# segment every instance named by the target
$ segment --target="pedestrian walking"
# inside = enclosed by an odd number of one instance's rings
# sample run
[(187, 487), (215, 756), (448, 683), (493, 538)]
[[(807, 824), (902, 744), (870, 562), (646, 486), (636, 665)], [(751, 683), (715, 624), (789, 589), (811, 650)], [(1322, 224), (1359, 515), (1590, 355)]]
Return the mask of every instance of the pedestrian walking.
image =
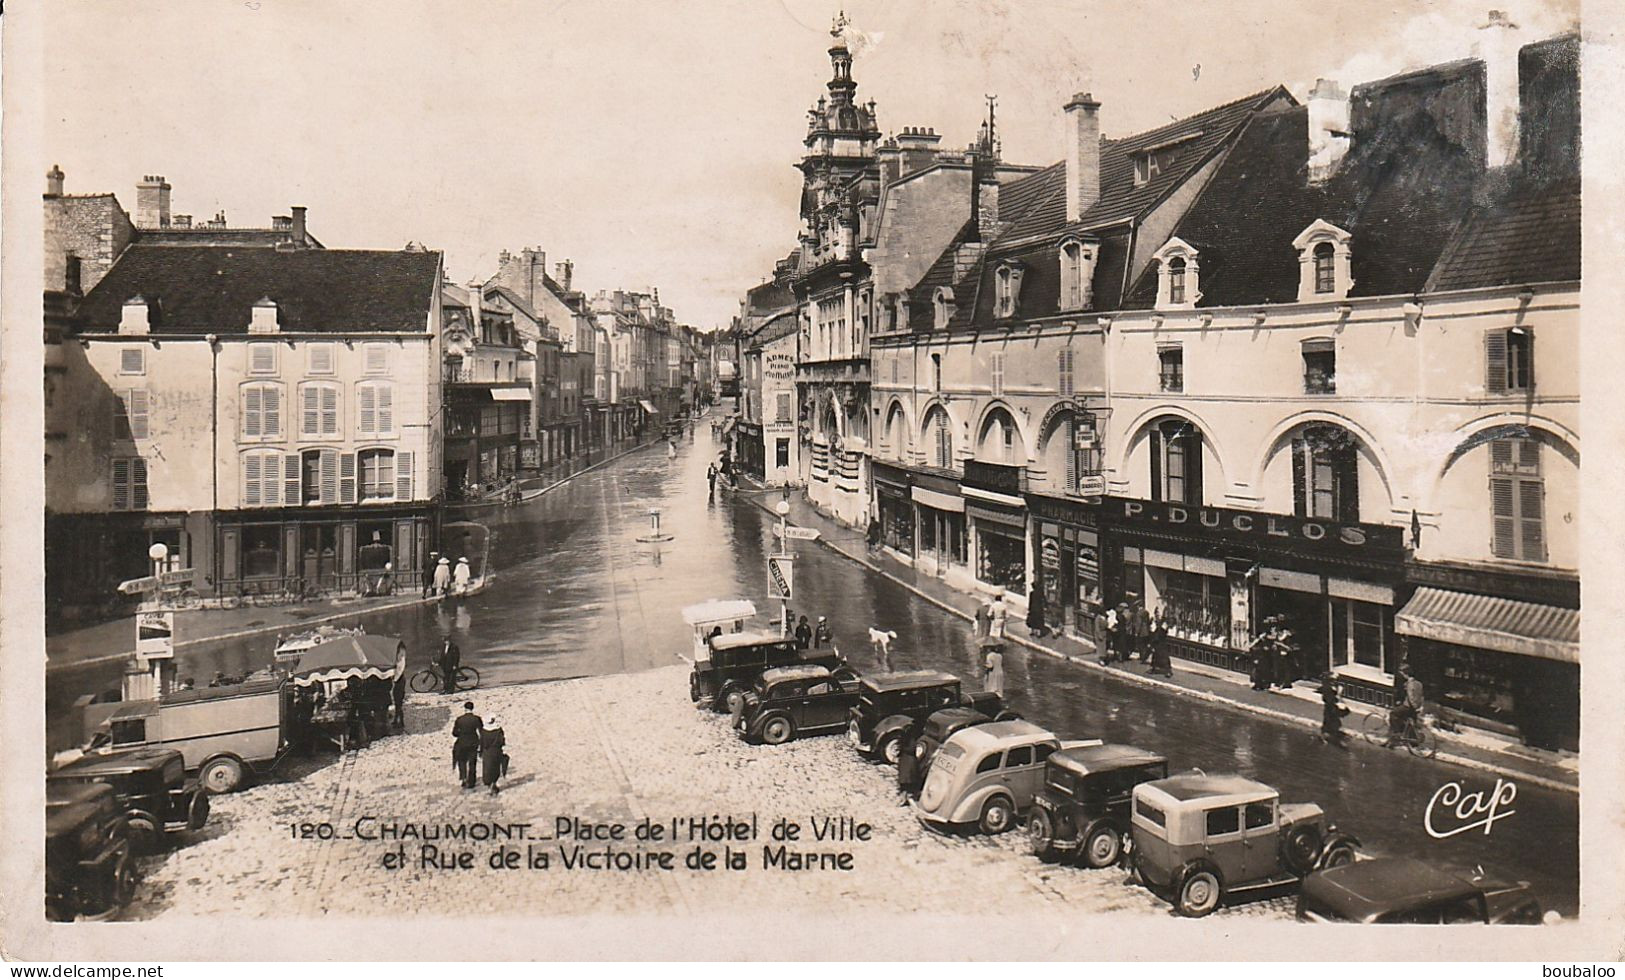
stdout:
[(431, 587), (431, 594), (443, 596), (449, 593), (451, 586), (452, 572), (449, 560), (444, 557), (439, 558), (434, 570)]
[(1005, 682), (1002, 646), (997, 644), (988, 646), (984, 652), (984, 690), (1003, 698)]
[(1113, 660), (1120, 662), (1126, 662), (1132, 654), (1132, 614), (1128, 601), (1120, 601), (1114, 610), (1115, 626), (1115, 640), (1113, 654)]
[(1046, 599), (1042, 584), (1036, 574), (1031, 579), (1031, 584), (1029, 592), (1029, 603), (1026, 621), (1030, 634), (1036, 638), (1044, 638), (1048, 633), (1045, 616)]
[(449, 635), (445, 639), (436, 663), (442, 675), (443, 694), (455, 694), (455, 677), (460, 665), (460, 648)]
[(810, 648), (813, 637), (813, 630), (806, 615), (802, 615), (796, 625), (794, 634), (798, 650), (806, 650)]
[(1005, 594), (1004, 589), (1000, 588), (995, 593), (990, 609), (990, 616), (989, 637), (996, 639), (1004, 639), (1008, 610), (1005, 600)]
[(1292, 633), (1286, 628), (1284, 620), (1280, 620), (1276, 628), (1276, 641), (1275, 645), (1276, 657), (1274, 681), (1280, 689), (1289, 689), (1300, 675), (1297, 666), (1297, 647)]
[(481, 745), (480, 734), (483, 728), (483, 721), (474, 711), (474, 702), (468, 701), (463, 704), (464, 713), (455, 719), (452, 726), (453, 743), (453, 762), (463, 789), (474, 789), (477, 778), (476, 767)]
[(1173, 677), (1168, 649), (1167, 639), (1169, 630), (1165, 614), (1153, 619), (1147, 639), (1150, 666), (1148, 674)]
[(668, 439), (668, 459), (675, 459), (677, 456), (677, 448), (675, 440), (671, 439)]
[(1342, 718), (1349, 713), (1349, 708), (1340, 704), (1338, 684), (1329, 672), (1322, 676), (1319, 691), (1322, 697), (1323, 711), (1321, 734), (1326, 741), (1340, 747), (1344, 745), (1345, 736), (1342, 730)]
[(992, 616), (992, 605), (991, 600), (985, 600), (978, 606), (975, 616), (975, 634), (978, 639), (986, 638), (990, 635)]
[(717, 472), (717, 468), (714, 462), (708, 465), (707, 473), (708, 487), (708, 495), (714, 495)]
[(813, 635), (813, 649), (821, 649), (826, 646), (833, 646), (833, 634), (825, 616), (820, 616)]
[(1130, 657), (1137, 656), (1141, 663), (1149, 662), (1149, 639), (1152, 625), (1151, 617), (1142, 600), (1136, 598), (1132, 611), (1130, 622), (1130, 630), (1133, 646)]
[(460, 558), (453, 573), (452, 580), (453, 591), (458, 595), (465, 594), (470, 584), (472, 577), (471, 569), (466, 556)]
[(480, 735), (479, 746), (482, 781), (493, 796), (499, 793), (499, 779), (506, 775), (508, 759), (505, 749), (505, 736), (500, 719), (494, 715), (485, 721)]
[(872, 518), (867, 526), (866, 537), (867, 546), (870, 552), (878, 551), (881, 546), (882, 536), (881, 523), (878, 518)]
[(1093, 616), (1093, 636), (1100, 663), (1105, 664), (1110, 662), (1110, 647), (1111, 637), (1109, 629), (1112, 619), (1109, 607), (1102, 606)]
[(425, 599), (435, 594), (434, 578), (441, 562), (437, 551), (431, 551), (422, 574), (422, 594)]

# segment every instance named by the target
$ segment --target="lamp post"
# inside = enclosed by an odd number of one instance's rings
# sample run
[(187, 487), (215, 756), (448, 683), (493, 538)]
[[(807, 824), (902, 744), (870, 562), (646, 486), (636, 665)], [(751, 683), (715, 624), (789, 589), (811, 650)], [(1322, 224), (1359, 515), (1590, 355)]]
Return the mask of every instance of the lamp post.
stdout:
[[(790, 508), (788, 501), (781, 499), (775, 506), (775, 510), (779, 516), (779, 536), (784, 553), (789, 554), (789, 540), (787, 536), (787, 518)], [(791, 625), (789, 621), (788, 597), (781, 596), (781, 621), (782, 635), (787, 636), (791, 635)]]

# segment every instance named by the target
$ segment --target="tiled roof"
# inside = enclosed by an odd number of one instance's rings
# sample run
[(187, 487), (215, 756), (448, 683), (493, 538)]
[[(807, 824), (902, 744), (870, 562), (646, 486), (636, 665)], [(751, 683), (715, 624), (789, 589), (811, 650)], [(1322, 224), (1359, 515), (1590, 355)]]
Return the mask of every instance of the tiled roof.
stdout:
[(499, 285), (487, 285), (484, 291), (497, 293), (516, 310), (534, 322), (541, 322), (541, 317), (516, 293), (508, 287)]
[(1534, 190), (1518, 192), (1472, 213), (1457, 232), (1426, 286), (1430, 292), (1511, 284), (1580, 280), (1581, 270), (1581, 196), (1578, 178)]
[[(974, 218), (965, 223), (921, 279), (908, 293), (909, 313), (909, 329), (916, 331), (933, 329), (932, 312), (933, 298), (937, 287), (955, 287), (956, 314), (950, 319), (949, 327), (968, 325), (974, 309), (973, 298), (976, 281), (973, 274), (967, 274), (962, 284), (969, 292), (961, 296), (953, 281), (957, 261), (956, 256), (961, 245), (970, 240), (978, 228)], [(1001, 209), (1005, 202), (1001, 199)]]
[(439, 252), (305, 249), (287, 251), (256, 247), (195, 246), (179, 247), (136, 244), (127, 249), (81, 303), (80, 318), (84, 331), (116, 331), (125, 301), (138, 295), (157, 305), (153, 333), (246, 333), (253, 304), (265, 296), (278, 303), (281, 329), (290, 332), (425, 332), (433, 293), (441, 286)]
[[(136, 228), (136, 240), (143, 244), (195, 246), (202, 245), (233, 245), (271, 247), (279, 243), (294, 241), (292, 229), (279, 229), (236, 227), (213, 227), (199, 225), (187, 228), (173, 226), (162, 228)], [(303, 240), (310, 247), (323, 247), (321, 243), (307, 233)]]

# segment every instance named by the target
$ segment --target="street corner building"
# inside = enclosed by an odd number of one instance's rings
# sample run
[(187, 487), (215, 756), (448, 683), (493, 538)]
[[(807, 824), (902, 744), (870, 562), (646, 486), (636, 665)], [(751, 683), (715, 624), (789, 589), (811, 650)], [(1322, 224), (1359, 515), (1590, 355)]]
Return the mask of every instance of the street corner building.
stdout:
[[(304, 208), (260, 230), (173, 221), (163, 178), (148, 178), (163, 213), (145, 214), (147, 183), (141, 187), (133, 223), (110, 195), (67, 197), (56, 171), (46, 197), (47, 214), (70, 233), (48, 236), (47, 253), (69, 256), (47, 292), (47, 593), (53, 616), (71, 615), (109, 605), (120, 580), (150, 574), (149, 546), (166, 544), (168, 569), (190, 568), (196, 588), (206, 597), (238, 597), (256, 592), (333, 594), (360, 591), (367, 576), (390, 564), (395, 584), (415, 584), (435, 539), (441, 481), (442, 271), (439, 252), (326, 249), (304, 230)], [(89, 240), (123, 239), (105, 263), (76, 247), (72, 228)]]
[[(1001, 160), (994, 107), (965, 151), (947, 152), (933, 129), (912, 126), (882, 140), (874, 102), (859, 103), (842, 24), (835, 25), (828, 92), (808, 114), (799, 243), (745, 299), (732, 336), (745, 369), (735, 453), (754, 476), (802, 488), (809, 502), (851, 526), (878, 520), (889, 555), (972, 592), (1002, 589), (1019, 611), (1042, 589), (1047, 625), (1098, 642), (1096, 615), (1136, 602), (1167, 626), (1171, 653), (1211, 670), (1247, 672), (1260, 635), (1284, 628), (1296, 644), (1295, 680), (1337, 675), (1349, 698), (1387, 707), (1402, 663), (1455, 718), (1547, 750), (1577, 750), (1580, 215), (1578, 35), (1526, 38), (1508, 18), (1491, 14), (1470, 57), (1371, 81), (1320, 79), (1302, 102), (1280, 86), (1245, 95), (1139, 134), (1106, 136), (1111, 109), (1084, 92), (1057, 107), (1065, 138), (1057, 163), (1026, 167)], [(769, 368), (781, 353), (794, 355), (793, 392)]]

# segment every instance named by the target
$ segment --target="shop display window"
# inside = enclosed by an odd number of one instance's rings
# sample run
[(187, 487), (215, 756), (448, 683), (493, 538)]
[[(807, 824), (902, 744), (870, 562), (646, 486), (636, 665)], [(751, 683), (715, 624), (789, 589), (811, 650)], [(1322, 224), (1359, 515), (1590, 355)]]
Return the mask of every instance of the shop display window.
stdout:
[(280, 554), (281, 528), (275, 525), (250, 526), (242, 528), (242, 577), (246, 579), (275, 577), (280, 574)]
[(1333, 598), (1330, 602), (1331, 653), (1334, 666), (1363, 666), (1384, 672), (1388, 672), (1386, 634), (1388, 609), (1376, 604), (1347, 599)]
[(1189, 572), (1156, 568), (1147, 572), (1158, 594), (1157, 601), (1162, 619), (1168, 623), (1171, 630), (1178, 630), (1201, 635), (1224, 636), (1229, 632), (1229, 587), (1226, 579)]
[(991, 585), (1002, 586), (1012, 593), (1026, 595), (1026, 571), (1025, 546), (1023, 540), (988, 531), (984, 526), (978, 534), (979, 547), (978, 552), (977, 578)]

